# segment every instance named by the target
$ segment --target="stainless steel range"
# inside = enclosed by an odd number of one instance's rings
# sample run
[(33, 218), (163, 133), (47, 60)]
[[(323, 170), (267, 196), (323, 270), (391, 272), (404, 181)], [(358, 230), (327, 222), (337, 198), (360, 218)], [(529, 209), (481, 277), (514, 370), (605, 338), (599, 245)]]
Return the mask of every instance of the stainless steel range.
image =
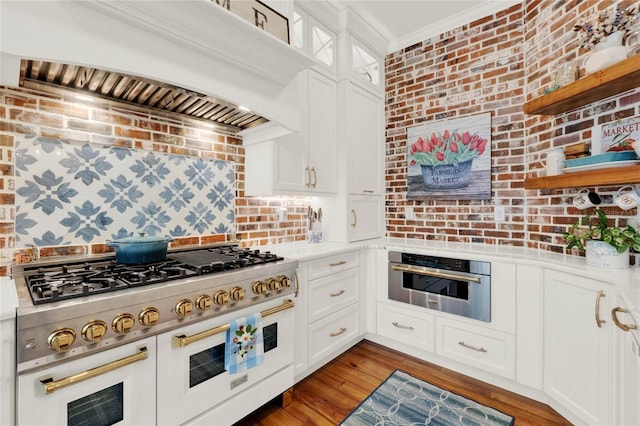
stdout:
[[(39, 399), (50, 400), (67, 407), (51, 423), (62, 421), (69, 424), (89, 416), (92, 424), (111, 424), (122, 421), (126, 424), (162, 424), (163, 410), (170, 408), (177, 395), (162, 397), (166, 392), (159, 387), (157, 393), (158, 415), (153, 409), (153, 420), (141, 414), (127, 411), (126, 395), (136, 395), (134, 382), (150, 382), (153, 369), (153, 382), (182, 382), (183, 377), (203, 368), (204, 379), (197, 381), (198, 390), (206, 388), (203, 382), (220, 381), (225, 370), (212, 372), (200, 366), (198, 359), (208, 358), (202, 365), (219, 362), (212, 348), (225, 344), (206, 340), (225, 330), (235, 317), (256, 312), (269, 316), (293, 306), (297, 261), (284, 259), (272, 253), (240, 248), (235, 245), (217, 245), (168, 252), (165, 262), (130, 266), (116, 263), (113, 257), (76, 259), (62, 264), (55, 261), (46, 261), (13, 268), (20, 303), (17, 318), (18, 421), (25, 424), (43, 421), (28, 408)], [(265, 363), (252, 374), (265, 380), (284, 366), (278, 361), (268, 368), (269, 349), (292, 352), (287, 334), (293, 334), (292, 314), (281, 314), (266, 322), (278, 325), (280, 330), (275, 332), (276, 343), (266, 343), (272, 336), (265, 336)], [(143, 370), (142, 363), (133, 368), (133, 363), (144, 359), (155, 359), (146, 378), (124, 379), (115, 388), (105, 382), (103, 391), (110, 395), (106, 399), (95, 392), (99, 382), (84, 386), (77, 384), (96, 377), (102, 381), (111, 374), (118, 383), (113, 364), (138, 373)], [(91, 397), (92, 401), (111, 400), (122, 413), (101, 422), (82, 411), (81, 397)], [(224, 385), (218, 391), (220, 404), (250, 386), (261, 387), (246, 378), (230, 376), (224, 379), (237, 384)], [(176, 424), (213, 410), (210, 397), (204, 397), (196, 411), (169, 422)], [(179, 347), (202, 341), (202, 350), (188, 356), (181, 355)], [(193, 396), (195, 389), (173, 383), (165, 383), (161, 388), (172, 388)], [(167, 371), (174, 369), (182, 357), (185, 363), (178, 376), (162, 379)], [(59, 400), (47, 396), (53, 392), (70, 394)], [(161, 360), (171, 358), (174, 365), (162, 365)], [(113, 407), (107, 407), (109, 412), (120, 412)]]

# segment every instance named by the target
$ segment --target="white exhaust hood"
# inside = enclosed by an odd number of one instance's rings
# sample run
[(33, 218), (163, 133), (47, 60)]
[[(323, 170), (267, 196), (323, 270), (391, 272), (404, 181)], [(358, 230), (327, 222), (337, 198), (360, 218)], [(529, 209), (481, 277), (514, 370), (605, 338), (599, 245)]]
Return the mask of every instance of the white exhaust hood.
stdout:
[(209, 0), (127, 1), (21, 1), (1, 0), (0, 8), (0, 85), (17, 87), (22, 58), (85, 66), (148, 78), (214, 96), (247, 108), (293, 131), (300, 129), (298, 85), (292, 83), (299, 72), (312, 65), (313, 61), (297, 50), (271, 35), (255, 27)]

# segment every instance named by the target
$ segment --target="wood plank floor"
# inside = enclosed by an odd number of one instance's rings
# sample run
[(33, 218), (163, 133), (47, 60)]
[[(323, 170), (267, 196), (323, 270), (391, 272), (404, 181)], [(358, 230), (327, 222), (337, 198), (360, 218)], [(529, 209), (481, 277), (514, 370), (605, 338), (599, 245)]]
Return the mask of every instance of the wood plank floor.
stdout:
[(293, 400), (287, 407), (281, 408), (277, 400), (270, 402), (235, 425), (240, 426), (257, 425), (266, 426), (327, 425), (337, 425), (362, 401), (397, 368), (416, 377), (501, 411), (514, 417), (516, 425), (569, 425), (572, 424), (546, 405), (407, 355), (368, 341), (362, 341), (348, 351), (297, 384), (294, 389)]

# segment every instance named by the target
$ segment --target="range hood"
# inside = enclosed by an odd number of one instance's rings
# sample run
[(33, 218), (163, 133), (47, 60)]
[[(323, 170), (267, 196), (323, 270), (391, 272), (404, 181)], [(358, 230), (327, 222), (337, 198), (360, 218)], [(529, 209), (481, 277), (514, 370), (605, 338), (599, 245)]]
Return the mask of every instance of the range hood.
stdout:
[(54, 93), (63, 96), (70, 94), (92, 96), (112, 105), (125, 104), (131, 109), (145, 111), (151, 110), (160, 115), (168, 115), (177, 114), (212, 124), (221, 129), (234, 133), (266, 123), (267, 119), (228, 102), (200, 93), (154, 80), (88, 67), (33, 60), (21, 60), (19, 87)]
[[(107, 78), (129, 80), (134, 85), (116, 95), (111, 91), (112, 101), (138, 103), (143, 106), (160, 98), (161, 104), (153, 104), (160, 110), (166, 108), (201, 119), (210, 119), (218, 112), (220, 124), (241, 128), (253, 126), (249, 117), (243, 117), (234, 105), (241, 105), (250, 109), (257, 120), (274, 122), (292, 131), (300, 131), (299, 84), (293, 83), (299, 73), (313, 64), (313, 60), (284, 42), (252, 25), (210, 0), (122, 1), (45, 1), (1, 0), (0, 9), (0, 85), (18, 87), (21, 79), (24, 86), (79, 90), (78, 83), (84, 83), (97, 92), (110, 90)], [(19, 36), (29, 27), (29, 37)]]

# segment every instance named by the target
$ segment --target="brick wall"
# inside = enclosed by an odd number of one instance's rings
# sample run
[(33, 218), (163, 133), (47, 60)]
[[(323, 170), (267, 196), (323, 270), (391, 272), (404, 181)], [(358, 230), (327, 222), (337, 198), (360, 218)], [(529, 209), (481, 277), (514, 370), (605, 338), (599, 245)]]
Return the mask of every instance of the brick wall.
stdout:
[[(178, 116), (167, 118), (128, 110), (124, 107), (102, 106), (98, 103), (80, 103), (73, 99), (31, 90), (0, 87), (0, 204), (0, 261), (11, 263), (17, 254), (18, 259), (27, 259), (32, 256), (31, 249), (15, 248), (14, 226), (15, 210), (14, 205), (13, 152), (14, 138), (20, 135), (35, 135), (78, 142), (90, 142), (130, 147), (138, 149), (225, 160), (236, 164), (236, 212), (237, 236), (245, 246), (291, 241), (305, 238), (306, 208), (310, 202), (305, 198), (249, 198), (244, 196), (244, 151), (241, 140), (232, 134), (213, 131), (206, 123), (200, 124), (183, 120)], [(109, 249), (102, 244), (74, 247), (57, 247), (39, 248), (36, 255), (45, 256), (72, 254), (99, 253)], [(178, 238), (172, 245), (206, 244), (230, 239), (231, 235), (211, 235)], [(283, 207), (287, 209), (288, 221), (278, 223), (278, 210)]]
[[(640, 91), (635, 90), (559, 116), (533, 116), (522, 113), (523, 102), (543, 94), (544, 89), (552, 85), (556, 65), (569, 60), (583, 59), (588, 52), (579, 50), (577, 37), (571, 29), (578, 19), (612, 3), (607, 1), (542, 1), (525, 2), (390, 54), (386, 59), (386, 108), (387, 128), (386, 143), (387, 227), (389, 236), (435, 240), (525, 246), (558, 252), (566, 252), (561, 234), (584, 213), (574, 208), (570, 203), (578, 188), (555, 190), (523, 190), (524, 176), (536, 176), (542, 169), (541, 161), (549, 149), (579, 142), (590, 142), (592, 126), (620, 118), (640, 114)], [(430, 121), (464, 116), (486, 112), (492, 113), (492, 200), (408, 200), (406, 174), (406, 128)], [(636, 214), (636, 208), (626, 212), (610, 205), (616, 188), (594, 188), (602, 195), (604, 210), (620, 225), (624, 225), (628, 216)], [(505, 221), (495, 221), (496, 206), (505, 209)]]

